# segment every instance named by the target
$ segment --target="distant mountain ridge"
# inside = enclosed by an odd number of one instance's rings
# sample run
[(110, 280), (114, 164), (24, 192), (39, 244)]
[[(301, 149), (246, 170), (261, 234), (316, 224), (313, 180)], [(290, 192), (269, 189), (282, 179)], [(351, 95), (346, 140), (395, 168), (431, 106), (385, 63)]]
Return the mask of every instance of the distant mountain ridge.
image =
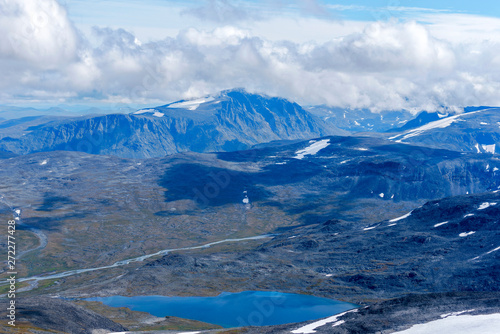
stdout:
[(432, 113), (425, 111), (423, 111), (417, 115), (417, 117), (405, 123), (403, 126), (385, 131), (388, 132), (396, 132), (410, 130), (426, 124), (449, 116), (449, 113), (443, 114), (436, 112), (432, 112)]
[(371, 111), (367, 109), (350, 109), (335, 107), (331, 107), (323, 105), (317, 106), (310, 106), (305, 109), (314, 115), (322, 118), (324, 121), (334, 125), (344, 130), (352, 132), (383, 132), (401, 126), (414, 118), (414, 115), (409, 112), (404, 110), (396, 111), (388, 111), (377, 113)]
[(437, 116), (439, 119), (429, 122), (422, 122), (423, 125), (416, 127), (413, 126), (405, 131), (389, 134), (388, 139), (403, 143), (410, 143), (416, 145), (452, 150), (460, 152), (470, 152), (492, 154), (498, 154), (500, 151), (500, 108), (491, 108), (481, 109), (477, 108), (461, 114)]
[(247, 148), (257, 144), (277, 140), (305, 139), (329, 135), (345, 135), (349, 133), (339, 129), (310, 114), (299, 105), (285, 99), (248, 93), (240, 89), (235, 89), (202, 99), (187, 101), (180, 101), (149, 109), (144, 109), (128, 114), (115, 114), (75, 118), (38, 126), (32, 131), (19, 138), (7, 137), (0, 140), (0, 150), (21, 154), (58, 150), (73, 151), (81, 151), (94, 154), (114, 155), (127, 158), (144, 158), (157, 157), (185, 151), (203, 152), (214, 151), (230, 151)]

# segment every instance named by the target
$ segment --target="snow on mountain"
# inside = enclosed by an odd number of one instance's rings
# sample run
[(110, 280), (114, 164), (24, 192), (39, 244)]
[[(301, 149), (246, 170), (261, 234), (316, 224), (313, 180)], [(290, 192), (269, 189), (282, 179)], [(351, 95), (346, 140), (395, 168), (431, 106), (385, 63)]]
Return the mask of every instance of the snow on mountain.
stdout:
[(411, 212), (410, 212), (406, 214), (397, 218), (395, 218), (388, 221), (390, 222), (396, 222), (407, 218), (413, 213)]
[(396, 332), (393, 334), (413, 334), (436, 333), (472, 334), (493, 334), (498, 333), (498, 329), (500, 326), (500, 314), (479, 315), (462, 315), (448, 316), (441, 319), (432, 321), (427, 323), (414, 325), (414, 326), (407, 330)]
[(312, 323), (306, 325), (295, 330), (291, 331), (291, 333), (296, 334), (305, 334), (316, 333), (316, 329), (327, 324), (331, 324), (332, 327), (336, 327), (346, 322), (342, 320), (339, 321), (338, 319), (348, 313), (355, 312), (359, 311), (357, 310), (359, 309), (353, 309), (355, 310), (350, 310), (333, 316), (328, 318), (322, 319)]
[(320, 151), (328, 146), (330, 140), (328, 139), (323, 139), (325, 140), (315, 141), (310, 141), (311, 145), (304, 149), (297, 151), (295, 156), (294, 157), (295, 159), (299, 159), (299, 160), (303, 159), (305, 155), (314, 155)]
[(431, 129), (445, 128), (449, 126), (453, 123), (458, 121), (465, 115), (469, 115), (480, 112), (477, 111), (466, 114), (461, 114), (453, 116), (444, 117), (439, 120), (429, 123), (415, 129), (411, 129), (403, 134), (399, 134), (388, 139), (393, 140), (397, 142), (401, 142), (409, 138), (417, 136), (421, 134), (426, 131), (433, 130)]
[[(208, 96), (206, 97), (197, 99), (189, 100), (183, 100), (169, 104), (166, 105), (166, 107), (171, 108), (177, 108), (191, 110), (191, 111), (195, 110), (202, 104), (214, 101), (216, 97), (212, 96)], [(221, 101), (216, 101), (219, 102)]]
[(135, 112), (132, 114), (138, 115), (148, 113), (152, 113), (157, 112), (156, 109), (146, 108), (148, 109), (142, 109)]
[(470, 152), (488, 154), (497, 154), (496, 149), (500, 142), (500, 129), (497, 125), (500, 120), (500, 108), (487, 108), (483, 109), (475, 110), (452, 116), (440, 117), (436, 120), (418, 127), (395, 133), (389, 134), (388, 139), (401, 143), (410, 143), (428, 147), (439, 148), (463, 152)]
[(496, 145), (494, 144), (490, 145), (482, 145), (483, 150), (486, 152), (493, 154), (495, 154), (495, 151)]
[(492, 202), (493, 203), (485, 202), (481, 204), (477, 210), (483, 210), (488, 208), (488, 207), (496, 205), (498, 203)]

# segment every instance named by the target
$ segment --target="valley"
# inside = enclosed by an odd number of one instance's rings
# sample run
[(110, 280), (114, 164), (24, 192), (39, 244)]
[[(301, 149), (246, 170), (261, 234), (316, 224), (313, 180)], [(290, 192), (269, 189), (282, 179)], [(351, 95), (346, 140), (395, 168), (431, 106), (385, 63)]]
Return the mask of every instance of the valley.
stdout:
[[(500, 161), (494, 149), (498, 130), (489, 125), (499, 121), (496, 108), (416, 121), (397, 132), (347, 134), (287, 101), (233, 90), (209, 99), (182, 101), (125, 115), (92, 116), (81, 119), (57, 119), (24, 129), (26, 136), (0, 140), (5, 153), (0, 160), (0, 219), (17, 219), (18, 266), (18, 292), (29, 307), (51, 309), (52, 297), (60, 307), (98, 319), (105, 328), (216, 330), (213, 326), (170, 317), (156, 319), (157, 327), (146, 323), (147, 315), (124, 312), (138, 322), (124, 321), (116, 309), (77, 300), (82, 298), (118, 296), (217, 296), (224, 292), (275, 291), (335, 299), (371, 308), (415, 295), (432, 304), (432, 295), (448, 304), (445, 293), (456, 293), (472, 304), (473, 294), (488, 291), (497, 297), (499, 268)], [(186, 109), (192, 113), (183, 134), (188, 143), (192, 135), (204, 142), (214, 134), (203, 127), (218, 118), (217, 132), (245, 145), (228, 146), (226, 139), (199, 148), (181, 146), (180, 136), (172, 139), (177, 147), (158, 140), (136, 145), (134, 135), (143, 140), (181, 126)], [(245, 328), (248, 333), (280, 333), (298, 329), (293, 324), (259, 329)], [(270, 126), (262, 131), (268, 134), (243, 141), (249, 126), (259, 127), (257, 118)], [(25, 314), (26, 325), (63, 331), (64, 325), (48, 325), (48, 314), (32, 323)], [(98, 137), (105, 139), (93, 143), (99, 148), (86, 153), (82, 143)], [(497, 309), (485, 301), (484, 314)], [(35, 120), (9, 123), (18, 128)], [(112, 144), (112, 138), (123, 138), (123, 145)], [(485, 122), (484, 132), (470, 130)], [(247, 112), (257, 117), (242, 123)], [(432, 319), (436, 313), (423, 315), (418, 319)], [(8, 278), (8, 271), (2, 268), (1, 280)], [(136, 126), (149, 134), (137, 135)], [(0, 250), (6, 252), (7, 244), (1, 241)], [(68, 323), (83, 321), (70, 317)], [(0, 285), (1, 295), (8, 286)], [(119, 321), (116, 326), (106, 321)]]

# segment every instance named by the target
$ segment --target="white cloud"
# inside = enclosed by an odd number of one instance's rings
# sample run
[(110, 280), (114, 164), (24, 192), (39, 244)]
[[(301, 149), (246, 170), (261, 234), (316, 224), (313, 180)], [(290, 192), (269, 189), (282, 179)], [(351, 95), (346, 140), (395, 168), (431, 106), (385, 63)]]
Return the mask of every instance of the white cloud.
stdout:
[[(152, 41), (144, 41), (125, 29), (95, 28), (85, 37), (77, 31), (69, 20), (65, 11), (55, 0), (27, 0), (23, 2), (5, 0), (0, 3), (0, 8), (6, 15), (0, 17), (0, 30), (4, 35), (25, 36), (20, 42), (0, 44), (0, 74), (4, 79), (0, 85), (4, 103), (21, 99), (64, 101), (97, 101), (159, 104), (182, 98), (195, 97), (234, 87), (244, 87), (248, 90), (282, 96), (304, 104), (327, 104), (352, 108), (431, 110), (444, 106), (455, 108), (471, 105), (500, 105), (500, 45), (496, 40), (478, 38), (459, 41), (435, 30), (441, 25), (448, 24), (448, 31), (455, 21), (471, 36), (480, 23), (464, 23), (464, 16), (451, 16), (456, 19), (447, 23), (440, 16), (427, 17), (427, 24), (396, 21), (351, 24), (325, 20), (312, 28), (310, 32), (320, 31), (326, 42), (300, 42), (296, 40), (280, 41), (259, 36), (259, 28), (238, 28), (231, 24), (208, 30), (191, 28), (181, 30), (176, 36)], [(299, 29), (307, 30), (309, 22), (321, 22), (316, 18), (295, 21)], [(500, 20), (493, 19), (489, 24), (500, 27)], [(283, 19), (282, 23), (293, 25), (293, 19)], [(258, 22), (263, 27), (276, 19)], [(489, 28), (493, 35), (496, 28)]]
[(2, 0), (0, 4), (1, 13), (0, 26), (0, 33), (5, 39), (0, 45), (0, 56), (3, 60), (22, 59), (41, 67), (49, 67), (69, 60), (75, 56), (77, 37), (73, 28), (63, 8), (54, 0)]

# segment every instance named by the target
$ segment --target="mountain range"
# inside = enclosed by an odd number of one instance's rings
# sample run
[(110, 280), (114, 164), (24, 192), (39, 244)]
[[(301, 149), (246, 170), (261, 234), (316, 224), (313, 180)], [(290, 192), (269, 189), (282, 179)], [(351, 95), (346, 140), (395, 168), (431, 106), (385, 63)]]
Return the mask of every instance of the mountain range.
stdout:
[[(18, 137), (2, 136), (0, 143), (0, 150), (21, 154), (58, 150), (79, 151), (95, 154), (109, 154), (127, 158), (139, 158), (158, 157), (185, 151), (201, 152), (216, 151), (229, 151), (248, 148), (255, 144), (278, 140), (304, 139), (328, 135), (348, 134), (310, 114), (297, 104), (280, 98), (275, 98), (247, 93), (242, 90), (228, 90), (217, 95), (195, 100), (177, 102), (154, 108), (140, 110), (129, 114), (114, 114), (54, 120), (28, 127), (24, 136)], [(10, 127), (4, 124), (5, 130)]]

